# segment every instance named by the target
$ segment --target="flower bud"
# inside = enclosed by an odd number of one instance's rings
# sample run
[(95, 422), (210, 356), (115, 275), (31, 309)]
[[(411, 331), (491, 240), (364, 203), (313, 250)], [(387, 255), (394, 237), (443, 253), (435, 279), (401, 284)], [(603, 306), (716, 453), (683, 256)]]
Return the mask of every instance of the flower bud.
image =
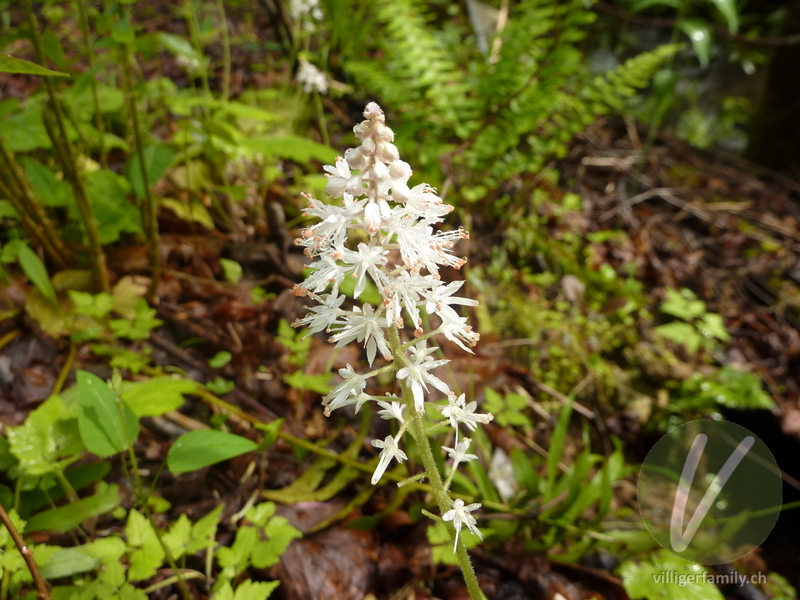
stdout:
[(372, 179), (377, 182), (382, 181), (387, 178), (388, 174), (388, 170), (385, 164), (379, 161), (375, 161), (372, 167), (371, 166)]
[(379, 142), (378, 147), (378, 154), (385, 162), (390, 164), (399, 159), (399, 152), (395, 145), (389, 142)]
[(364, 224), (365, 228), (370, 235), (374, 235), (380, 230), (381, 222), (380, 210), (376, 202), (369, 202), (365, 208), (364, 219)]
[(367, 163), (366, 157), (361, 153), (360, 148), (356, 148), (354, 149), (350, 149), (345, 152), (345, 159), (350, 167), (353, 169), (362, 169), (366, 167)]
[(361, 153), (366, 156), (371, 156), (375, 153), (376, 147), (375, 142), (372, 137), (367, 137), (363, 139), (360, 149)]
[(368, 122), (361, 122), (354, 127), (353, 130), (354, 133), (357, 138), (362, 140), (370, 135), (371, 131), (371, 128)]
[(393, 179), (407, 182), (412, 175), (412, 171), (409, 164), (401, 160), (394, 160), (389, 166), (389, 176)]

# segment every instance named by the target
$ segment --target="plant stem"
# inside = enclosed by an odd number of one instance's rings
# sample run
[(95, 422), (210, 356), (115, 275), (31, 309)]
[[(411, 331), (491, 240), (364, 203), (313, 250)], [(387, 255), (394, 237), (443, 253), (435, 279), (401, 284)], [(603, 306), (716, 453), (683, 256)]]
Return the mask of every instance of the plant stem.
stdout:
[[(400, 383), (409, 418), (409, 430), (416, 442), (428, 480), (438, 506), (442, 514), (450, 510), (452, 504), (437, 466), (426, 430), (423, 418), (424, 413), (417, 412), (412, 392), (406, 380), (402, 380)], [(460, 568), (472, 600), (482, 600), (484, 597), (480, 589), (471, 561), (461, 538), (458, 539), (456, 554)], [(398, 370), (409, 365), (409, 359), (402, 349), (398, 331), (396, 327), (390, 326), (388, 330), (389, 346), (395, 359), (394, 364)], [(454, 542), (456, 533), (452, 523), (447, 521), (446, 526)]]
[(0, 137), (0, 163), (4, 164), (0, 171), (0, 192), (11, 202), (15, 209), (21, 214), (23, 227), (31, 239), (39, 242), (47, 253), (56, 263), (62, 269), (67, 267), (70, 261), (70, 253), (62, 240), (57, 233), (44, 208), (32, 192), (28, 184), (24, 174), (16, 163), (11, 153), (7, 148), (4, 141)]
[[(66, 121), (54, 85), (47, 76), (43, 79), (58, 130), (58, 136), (49, 120), (51, 118), (46, 108), (43, 112), (45, 124), (57, 155), (60, 155), (65, 177), (70, 181), (74, 191), (88, 241), (93, 274), (97, 287), (104, 292), (110, 292), (109, 279), (104, 256), (97, 229), (97, 223), (92, 214), (92, 209), (82, 180), (75, 163), (75, 156), (66, 126)], [(31, 0), (23, 0), (24, 8), (30, 29), (30, 33), (38, 61), (44, 66), (47, 62), (41, 38), (38, 29), (38, 21), (33, 11)]]
[[(95, 65), (95, 60), (89, 26), (88, 14), (86, 0), (77, 0), (80, 26), (87, 63), (90, 72), (94, 71)], [(96, 79), (93, 75), (90, 79), (90, 84), (92, 92), (92, 97), (95, 113), (95, 124), (100, 134), (99, 138), (100, 148), (100, 162), (103, 167), (107, 167), (107, 154), (105, 144), (104, 135), (105, 129), (100, 109), (99, 95), (97, 88)]]
[(151, 279), (148, 295), (148, 299), (152, 305), (157, 303), (157, 288), (161, 272), (158, 223), (158, 205), (151, 189), (149, 175), (144, 152), (144, 146), (139, 122), (130, 63), (132, 59), (130, 52), (126, 47), (122, 54), (122, 69), (123, 85), (128, 103), (134, 140), (145, 194), (145, 201), (143, 213), (145, 231), (148, 243), (150, 255)]
[(228, 23), (226, 17), (223, 0), (217, 0), (217, 8), (221, 22), (220, 24), (223, 48), (223, 74), (222, 89), (223, 87), (222, 98), (223, 102), (229, 101), (230, 91), (231, 69), (231, 50), (230, 39), (228, 29)]
[(0, 521), (5, 526), (23, 558), (33, 578), (37, 591), (37, 596), (38, 600), (51, 600), (46, 583), (39, 570), (34, 558), (33, 552), (25, 543), (5, 509), (0, 504)]

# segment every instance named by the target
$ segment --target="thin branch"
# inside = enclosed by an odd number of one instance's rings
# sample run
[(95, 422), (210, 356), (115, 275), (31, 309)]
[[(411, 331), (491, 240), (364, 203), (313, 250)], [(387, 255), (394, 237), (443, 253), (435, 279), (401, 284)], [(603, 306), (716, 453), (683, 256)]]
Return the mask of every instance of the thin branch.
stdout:
[(27, 546), (5, 509), (0, 504), (0, 521), (5, 526), (26, 563), (31, 574), (38, 592), (37, 595), (38, 600), (51, 600), (47, 585), (39, 570), (38, 566), (34, 558), (32, 549)]

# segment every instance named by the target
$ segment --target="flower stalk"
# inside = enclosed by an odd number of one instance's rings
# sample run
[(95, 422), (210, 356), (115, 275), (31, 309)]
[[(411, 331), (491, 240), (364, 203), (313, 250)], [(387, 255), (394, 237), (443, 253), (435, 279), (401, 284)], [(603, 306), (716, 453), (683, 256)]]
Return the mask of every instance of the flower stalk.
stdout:
[[(443, 448), (453, 459), (453, 467), (478, 457), (467, 453), (469, 438), (457, 439), (461, 425), (472, 431), (493, 416), (476, 412), (477, 404), (455, 394), (433, 371), (450, 361), (433, 357), (436, 347), (428, 348), (428, 342), (440, 334), (470, 354), (479, 337), (453, 306), (476, 306), (476, 301), (454, 295), (465, 282), (442, 283), (440, 272), (441, 267), (460, 268), (466, 261), (451, 254), (456, 242), (469, 238), (465, 230), (443, 231), (437, 227), (451, 210), (427, 183), (409, 187), (407, 183), (412, 174), (410, 166), (400, 159), (382, 110), (373, 102), (364, 109), (365, 121), (353, 128), (362, 145), (349, 151), (332, 166), (324, 167), (329, 177), (326, 191), (332, 198), (343, 198), (341, 207), (306, 196), (310, 204), (305, 215), (318, 217), (320, 222), (305, 229), (296, 241), (312, 261), (308, 278), (294, 288), (294, 294), (319, 301), (306, 316), (293, 325), (308, 327), (310, 334), (324, 331), (331, 334), (329, 341), (339, 347), (354, 341), (363, 344), (370, 368), (379, 356), (388, 364), (361, 375), (349, 364), (338, 372), (342, 380), (323, 400), (326, 415), (343, 406), (354, 405), (357, 412), (366, 401), (378, 402), (381, 418), (399, 420), (398, 433), (371, 443), (382, 450), (371, 482), (377, 485), (393, 460), (403, 463), (408, 457), (399, 445), (406, 431), (414, 438), (432, 494), (449, 533), (472, 600), (484, 598), (459, 531), (464, 527), (483, 539), (472, 514), (480, 504), (465, 505), (462, 499), (452, 499), (448, 493), (452, 472), (445, 481), (438, 469), (426, 419), (426, 403), (435, 392), (442, 393), (448, 404), (435, 404), (443, 419), (432, 428), (452, 426), (456, 432), (456, 449)], [(382, 301), (375, 307), (368, 303), (348, 307), (339, 288), (346, 278), (355, 279), (354, 300), (370, 286), (376, 287)], [(371, 396), (368, 385), (372, 376), (394, 370), (402, 396)], [(437, 320), (439, 326), (425, 333), (422, 309)]]

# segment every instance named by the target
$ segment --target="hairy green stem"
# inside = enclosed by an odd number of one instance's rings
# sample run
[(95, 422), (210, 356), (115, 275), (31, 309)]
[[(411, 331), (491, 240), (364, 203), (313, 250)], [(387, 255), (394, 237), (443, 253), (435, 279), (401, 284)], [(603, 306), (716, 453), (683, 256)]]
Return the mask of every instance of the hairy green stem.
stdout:
[(123, 84), (130, 114), (132, 130), (145, 195), (145, 201), (143, 213), (145, 234), (147, 239), (150, 256), (151, 278), (148, 294), (148, 300), (153, 304), (157, 303), (157, 289), (161, 273), (161, 264), (159, 246), (158, 215), (158, 205), (151, 188), (149, 175), (144, 152), (143, 138), (138, 118), (131, 66), (132, 57), (130, 51), (126, 48), (122, 53), (122, 70)]
[(231, 68), (231, 50), (230, 39), (228, 29), (228, 25), (223, 0), (217, 0), (217, 9), (219, 13), (223, 50), (223, 66), (222, 99), (225, 103), (229, 100), (230, 94)]
[[(84, 51), (90, 72), (93, 72), (95, 68), (95, 58), (92, 43), (89, 25), (87, 5), (86, 0), (77, 0), (78, 13), (82, 39), (84, 46)], [(96, 79), (93, 73), (90, 79), (90, 85), (92, 93), (92, 97), (95, 113), (95, 125), (99, 132), (100, 158), (100, 162), (103, 167), (107, 167), (107, 154), (104, 136), (105, 128), (102, 117)]]
[(59, 268), (66, 268), (70, 262), (70, 253), (63, 241), (57, 233), (43, 206), (32, 192), (23, 173), (14, 160), (13, 156), (6, 146), (4, 140), (0, 137), (0, 191), (12, 204), (22, 217), (22, 225), (31, 239), (41, 244), (45, 251), (55, 262)]
[[(452, 503), (436, 463), (424, 423), (423, 414), (416, 410), (412, 390), (405, 379), (400, 382), (408, 414), (408, 429), (414, 438), (417, 445), (428, 480), (438, 507), (443, 515), (451, 509)], [(458, 539), (456, 554), (460, 568), (472, 600), (482, 600), (484, 597), (480, 589), (471, 561), (461, 538)], [(394, 364), (398, 370), (409, 365), (409, 360), (402, 347), (397, 328), (389, 326), (388, 330), (389, 346), (395, 359)], [(453, 524), (448, 522), (446, 524), (452, 540), (455, 540), (456, 533)]]
[[(70, 140), (65, 117), (55, 87), (47, 76), (43, 79), (58, 130), (58, 133), (49, 121), (49, 113), (46, 108), (43, 113), (45, 124), (57, 155), (60, 159), (65, 176), (70, 182), (73, 188), (89, 246), (90, 259), (96, 286), (102, 291), (110, 293), (110, 284), (105, 259), (99, 237), (97, 223), (92, 213), (91, 205), (84, 185), (75, 163), (75, 154)], [(38, 27), (38, 20), (33, 10), (31, 0), (24, 0), (23, 4), (30, 30), (31, 37), (38, 61), (45, 67), (47, 63), (46, 57)]]

